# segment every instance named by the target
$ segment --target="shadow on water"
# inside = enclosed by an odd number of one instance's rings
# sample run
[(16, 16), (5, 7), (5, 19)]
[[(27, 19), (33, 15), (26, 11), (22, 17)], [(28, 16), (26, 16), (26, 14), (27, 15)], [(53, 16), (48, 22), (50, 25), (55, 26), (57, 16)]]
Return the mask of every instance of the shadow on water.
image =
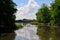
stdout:
[(0, 36), (0, 40), (14, 40), (15, 36), (15, 33), (7, 33), (4, 35), (5, 34), (1, 34), (5, 36)]

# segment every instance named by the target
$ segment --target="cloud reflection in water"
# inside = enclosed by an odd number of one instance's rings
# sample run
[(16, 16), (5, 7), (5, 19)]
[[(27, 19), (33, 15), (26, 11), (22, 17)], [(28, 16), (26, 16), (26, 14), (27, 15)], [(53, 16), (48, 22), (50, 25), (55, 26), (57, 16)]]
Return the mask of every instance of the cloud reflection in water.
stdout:
[(34, 25), (30, 25), (29, 28), (27, 24), (26, 26), (25, 26), (21, 29), (19, 29), (15, 31), (16, 35), (15, 40), (39, 40), (39, 38), (37, 34), (36, 36), (37, 27)]

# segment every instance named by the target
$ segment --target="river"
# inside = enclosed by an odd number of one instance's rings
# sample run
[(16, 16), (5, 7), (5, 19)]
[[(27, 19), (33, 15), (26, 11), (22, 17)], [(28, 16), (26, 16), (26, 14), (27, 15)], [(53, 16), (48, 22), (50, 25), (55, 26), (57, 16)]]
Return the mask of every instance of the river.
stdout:
[[(49, 26), (51, 27), (47, 26), (40, 26), (39, 24), (38, 28), (36, 25), (34, 25), (27, 23), (21, 23), (23, 26), (23, 28), (20, 28), (14, 31), (14, 33), (6, 33), (8, 34), (2, 37), (0, 37), (0, 40), (60, 40), (60, 27), (51, 26), (53, 27)], [(18, 24), (17, 22), (16, 24)], [(19, 22), (19, 24), (20, 24), (20, 23)]]
[(20, 29), (16, 30), (15, 29), (16, 37), (15, 35), (15, 40), (39, 40), (39, 38), (37, 34), (36, 36), (37, 30), (37, 29), (36, 25), (35, 25), (28, 24), (24, 25), (24, 27)]
[(39, 38), (37, 34), (36, 35), (37, 31), (37, 27), (38, 26), (27, 23), (15, 23), (18, 24), (22, 24), (23, 26), (23, 28), (20, 28), (14, 31), (14, 33), (8, 33), (4, 36), (0, 37), (0, 40), (39, 40)]

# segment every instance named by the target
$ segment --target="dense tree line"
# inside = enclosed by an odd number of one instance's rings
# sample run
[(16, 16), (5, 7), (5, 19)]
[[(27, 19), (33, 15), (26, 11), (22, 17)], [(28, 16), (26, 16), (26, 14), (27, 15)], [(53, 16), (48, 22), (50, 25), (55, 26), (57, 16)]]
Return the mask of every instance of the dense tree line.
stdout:
[(48, 5), (43, 4), (43, 5), (38, 11), (36, 14), (37, 21), (40, 23), (51, 23), (53, 25), (58, 25), (59, 27), (60, 23), (60, 0), (55, 0), (52, 4), (51, 2), (51, 7), (46, 6)]
[(16, 4), (11, 0), (0, 0), (0, 32), (9, 32), (14, 30), (15, 28), (16, 30), (15, 21), (15, 17), (14, 13), (17, 11), (16, 6)]

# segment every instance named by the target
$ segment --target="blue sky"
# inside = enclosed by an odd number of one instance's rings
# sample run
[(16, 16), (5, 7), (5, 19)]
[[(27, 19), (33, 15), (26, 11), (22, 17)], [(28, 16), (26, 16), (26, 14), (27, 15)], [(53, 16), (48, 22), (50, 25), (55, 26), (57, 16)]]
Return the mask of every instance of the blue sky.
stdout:
[(17, 5), (17, 7), (20, 7), (23, 2), (24, 4), (24, 5), (28, 3), (28, 0), (13, 0)]
[[(50, 5), (50, 2), (54, 2), (54, 0), (35, 0), (40, 6), (44, 3), (48, 5)], [(13, 0), (17, 5), (17, 7), (20, 7), (23, 2), (25, 6), (28, 2), (28, 0)]]
[[(26, 19), (36, 19), (36, 16), (33, 16), (34, 15), (36, 14), (36, 12), (31, 11), (31, 9), (33, 9), (32, 6), (28, 7), (28, 5), (33, 5), (34, 2), (34, 6), (36, 6), (34, 9), (35, 11), (37, 11), (38, 5), (40, 8), (43, 3), (45, 3), (47, 5), (50, 6), (50, 3), (53, 2), (54, 0), (33, 0), (33, 1), (32, 0), (13, 0), (17, 4), (17, 7), (19, 9), (16, 14), (17, 15), (16, 18), (17, 20), (26, 18)], [(24, 12), (22, 13), (22, 11), (27, 10), (25, 8), (30, 9), (30, 12), (32, 12), (32, 13), (30, 13), (28, 14), (28, 12), (27, 13), (25, 13)], [(31, 1), (31, 3), (29, 4), (29, 1)], [(27, 15), (30, 15), (30, 16), (27, 16)], [(22, 16), (24, 16), (22, 17)], [(30, 16), (32, 16), (30, 17)], [(27, 18), (27, 17), (29, 17)], [(24, 10), (23, 9), (24, 9)], [(22, 11), (21, 11), (22, 10)], [(21, 12), (21, 13), (20, 12)], [(22, 13), (22, 14), (21, 14)]]

